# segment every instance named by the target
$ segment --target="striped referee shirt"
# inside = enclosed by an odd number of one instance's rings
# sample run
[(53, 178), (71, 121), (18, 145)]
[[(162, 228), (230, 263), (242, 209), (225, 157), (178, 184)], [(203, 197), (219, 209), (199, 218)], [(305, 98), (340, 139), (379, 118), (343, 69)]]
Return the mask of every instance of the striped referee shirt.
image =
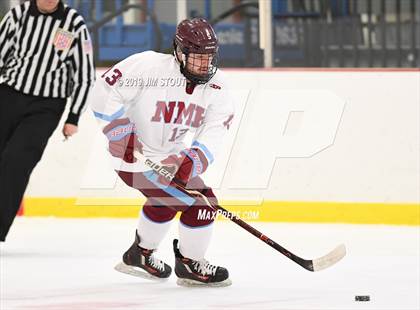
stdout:
[(92, 46), (88, 30), (82, 17), (77, 11), (65, 5), (60, 1), (57, 10), (52, 13), (44, 14), (38, 10), (35, 0), (31, 0), (13, 8), (2, 18), (0, 25), (0, 84), (6, 84), (18, 91), (28, 95), (53, 98), (66, 98), (71, 97), (71, 108), (66, 122), (77, 125), (80, 114), (84, 111), (88, 94), (95, 80), (95, 73)]

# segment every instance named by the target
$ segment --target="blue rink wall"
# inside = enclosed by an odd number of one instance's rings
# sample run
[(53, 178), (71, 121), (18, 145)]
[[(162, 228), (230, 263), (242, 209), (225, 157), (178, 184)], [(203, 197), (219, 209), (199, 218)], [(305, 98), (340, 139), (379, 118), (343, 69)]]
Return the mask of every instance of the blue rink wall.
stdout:
[[(389, 224), (420, 225), (420, 167), (420, 70), (367, 69), (329, 70), (310, 69), (234, 70), (225, 70), (230, 82), (236, 107), (236, 115), (222, 151), (209, 171), (203, 176), (207, 184), (214, 188), (223, 206), (249, 221)], [(59, 127), (52, 137), (43, 158), (32, 175), (23, 203), (22, 214), (28, 216), (86, 217), (136, 217), (144, 200), (139, 194), (119, 181), (111, 168), (103, 137), (90, 110), (81, 117), (79, 134), (63, 143)]]

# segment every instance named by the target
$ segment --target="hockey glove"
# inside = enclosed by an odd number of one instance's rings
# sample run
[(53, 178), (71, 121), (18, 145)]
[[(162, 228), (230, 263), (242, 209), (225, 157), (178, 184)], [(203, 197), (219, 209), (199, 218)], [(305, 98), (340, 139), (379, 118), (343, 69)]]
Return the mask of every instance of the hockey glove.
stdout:
[[(200, 150), (193, 148), (184, 150), (178, 155), (171, 155), (167, 158), (161, 161), (162, 165), (168, 170), (175, 174), (175, 182), (179, 183), (184, 186), (186, 186), (189, 180), (203, 173), (206, 169), (208, 164), (206, 159), (204, 155)], [(159, 180), (162, 184), (169, 185), (169, 181), (162, 176)]]
[(126, 163), (133, 163), (137, 161), (134, 155), (135, 149), (142, 153), (142, 144), (138, 140), (136, 132), (136, 128), (134, 124), (129, 121), (128, 117), (123, 119), (118, 119), (114, 120), (103, 129), (103, 132), (107, 137), (109, 141), (109, 151), (112, 156), (123, 159)]

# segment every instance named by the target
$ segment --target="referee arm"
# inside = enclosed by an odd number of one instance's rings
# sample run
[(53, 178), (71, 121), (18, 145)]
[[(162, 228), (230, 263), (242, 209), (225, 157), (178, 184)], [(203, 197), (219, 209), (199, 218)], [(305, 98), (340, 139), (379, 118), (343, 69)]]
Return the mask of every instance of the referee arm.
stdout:
[(73, 83), (73, 91), (71, 95), (71, 104), (69, 113), (63, 129), (63, 133), (65, 137), (71, 136), (77, 132), (78, 121), (81, 114), (85, 111), (88, 94), (94, 83), (95, 79), (95, 73), (92, 44), (88, 30), (82, 19), (81, 23), (83, 23), (76, 34), (75, 43), (72, 49)]
[(9, 11), (2, 19), (0, 23), (0, 73), (5, 64), (5, 61), (11, 51), (12, 43), (12, 38), (14, 34), (14, 29), (12, 19), (13, 18), (12, 11)]

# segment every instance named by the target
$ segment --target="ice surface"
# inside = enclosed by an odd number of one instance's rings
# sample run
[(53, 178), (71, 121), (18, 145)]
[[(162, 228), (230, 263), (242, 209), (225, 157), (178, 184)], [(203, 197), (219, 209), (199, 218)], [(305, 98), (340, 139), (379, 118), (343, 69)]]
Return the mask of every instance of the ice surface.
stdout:
[[(231, 222), (217, 222), (207, 258), (212, 262), (229, 268), (233, 285), (226, 288), (182, 288), (175, 284), (176, 278), (174, 273), (168, 282), (156, 283), (116, 272), (113, 268), (133, 240), (137, 219), (82, 219), (26, 218), (17, 218), (6, 243), (1, 244), (0, 269), (0, 309), (79, 310), (104, 309), (263, 309), (396, 309), (420, 309), (420, 270), (419, 265), (420, 227), (365, 225), (340, 225), (252, 223), (256, 227), (283, 246), (301, 256), (312, 259), (323, 255), (342, 242), (347, 245), (347, 256), (340, 262), (329, 269), (314, 273), (308, 272)], [(177, 236), (177, 224), (175, 220), (158, 253), (160, 257), (173, 266), (172, 239)], [(354, 302), (355, 295), (370, 295), (371, 302)]]

